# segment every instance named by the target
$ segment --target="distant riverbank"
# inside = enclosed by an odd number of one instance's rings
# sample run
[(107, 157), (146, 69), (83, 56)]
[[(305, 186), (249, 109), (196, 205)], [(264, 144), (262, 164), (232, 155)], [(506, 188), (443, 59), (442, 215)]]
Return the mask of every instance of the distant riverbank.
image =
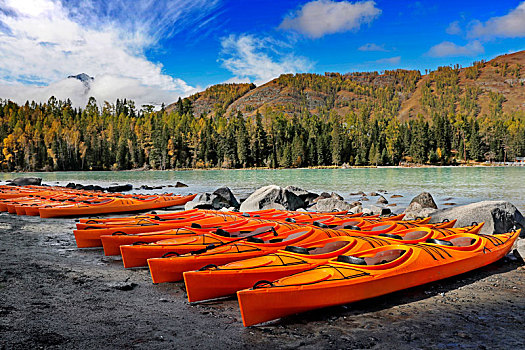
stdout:
[[(117, 172), (164, 171), (202, 171), (211, 170), (215, 171), (220, 170), (288, 170), (296, 169), (298, 170), (319, 169), (353, 169), (376, 168), (445, 168), (468, 167), (525, 167), (525, 162), (496, 162), (488, 163), (471, 162), (465, 163), (451, 165), (414, 164), (410, 163), (398, 165), (367, 165), (363, 166), (349, 165), (336, 165), (322, 166), (300, 167), (291, 167), (287, 168), (283, 167), (274, 168), (268, 167), (256, 167), (234, 168), (208, 167), (185, 168), (165, 169), (157, 169), (143, 168), (145, 167), (123, 170), (88, 170), (85, 172)], [(79, 170), (59, 171), (48, 171), (43, 170), (34, 172), (28, 171), (0, 172), (4, 174), (33, 173), (75, 172), (79, 172)]]

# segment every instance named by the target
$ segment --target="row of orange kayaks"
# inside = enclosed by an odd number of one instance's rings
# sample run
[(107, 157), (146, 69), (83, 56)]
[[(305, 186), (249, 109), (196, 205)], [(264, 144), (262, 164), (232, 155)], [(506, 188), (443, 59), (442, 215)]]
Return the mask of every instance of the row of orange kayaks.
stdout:
[(44, 218), (94, 215), (148, 210), (182, 205), (193, 199), (196, 195), (183, 196), (173, 195), (147, 195), (111, 193), (105, 193), (97, 191), (78, 190), (61, 187), (35, 186), (22, 187), (0, 186), (0, 211), (21, 215), (39, 216)]
[(271, 210), (249, 213), (222, 212), (199, 210), (181, 212), (161, 215), (149, 214), (125, 218), (80, 220), (75, 231), (78, 246), (103, 246), (106, 255), (121, 255), (125, 267), (148, 266), (154, 283), (172, 282), (184, 279), (189, 302), (212, 299), (237, 293), (245, 327), (308, 310), (365, 299), (462, 273), (491, 263), (499, 259), (509, 251), (520, 232), (489, 236), (479, 234), (482, 223), (460, 228), (453, 228), (455, 221), (429, 225), (429, 218), (404, 222), (401, 217), (363, 217), (358, 214), (336, 213), (311, 213)]

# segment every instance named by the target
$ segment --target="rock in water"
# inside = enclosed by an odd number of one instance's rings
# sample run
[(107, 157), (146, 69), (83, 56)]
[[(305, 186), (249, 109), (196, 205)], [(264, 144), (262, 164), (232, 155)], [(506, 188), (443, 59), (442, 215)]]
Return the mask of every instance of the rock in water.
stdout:
[(276, 185), (270, 185), (258, 189), (247, 198), (240, 206), (240, 211), (247, 212), (273, 208), (277, 209), (296, 210), (305, 206), (304, 201), (298, 196), (292, 192)]
[(202, 194), (194, 200), (189, 202), (185, 204), (185, 210), (188, 210), (196, 208), (199, 209), (211, 209), (220, 210), (220, 209), (233, 207), (235, 209), (240, 207), (239, 203), (231, 191), (228, 187), (221, 187), (216, 190), (212, 193), (204, 193)]
[[(439, 210), (431, 214), (432, 218), (430, 222), (435, 223), (441, 222), (445, 219), (451, 220), (456, 219), (458, 220), (455, 226), (458, 227), (470, 225), (474, 222), (478, 223), (485, 222), (485, 223), (480, 233), (486, 234), (505, 233), (513, 229), (514, 227), (523, 229), (525, 226), (525, 218), (513, 204), (505, 201), (484, 201), (461, 206)], [(525, 236), (525, 232), (522, 231), (521, 236)]]
[(333, 191), (330, 195), (330, 197), (335, 199), (344, 200), (344, 198), (340, 195), (334, 192)]
[(181, 182), (177, 181), (177, 183), (173, 186), (177, 188), (187, 187), (189, 186)]
[(392, 213), (390, 208), (381, 207), (373, 205), (369, 208), (370, 210), (372, 215), (388, 215)]
[(388, 204), (388, 201), (384, 196), (380, 195), (377, 201), (378, 204)]
[(331, 198), (331, 195), (330, 194), (326, 192), (322, 192), (318, 197), (313, 200), (314, 204), (315, 203), (320, 200), (324, 199)]
[(39, 186), (41, 185), (42, 179), (41, 178), (31, 177), (19, 177), (9, 181), (8, 185), (17, 186), (23, 186), (34, 185)]
[(315, 193), (310, 192), (298, 187), (294, 186), (288, 186), (284, 188), (286, 189), (285, 190), (292, 192), (304, 201), (306, 206), (311, 206), (314, 202), (315, 199), (319, 197), (319, 195)]
[(362, 191), (357, 191), (359, 192), (350, 193), (350, 196), (365, 196), (365, 193)]
[[(322, 199), (319, 199), (314, 206), (311, 207), (311, 210), (318, 212), (323, 212), (346, 211), (353, 211), (353, 208), (357, 208), (355, 209), (361, 212), (362, 208), (360, 205), (352, 205), (344, 201), (337, 198), (326, 198)], [(360, 204), (359, 202), (356, 203)]]
[(214, 195), (225, 200), (229, 205), (226, 207), (232, 207), (239, 208), (240, 206), (239, 202), (237, 200), (229, 188), (225, 186), (217, 189), (213, 192), (213, 196)]
[(431, 208), (436, 209), (438, 208), (431, 194), (427, 192), (423, 192), (417, 196), (413, 198), (410, 204), (416, 203), (420, 204), (422, 208)]
[(415, 197), (414, 197), (405, 211), (405, 220), (414, 219), (420, 217), (427, 217), (437, 210), (437, 206), (431, 194), (427, 192), (423, 192)]
[(122, 192), (129, 191), (133, 189), (133, 187), (131, 184), (127, 184), (125, 185), (121, 185), (111, 186), (107, 188), (107, 191), (110, 192), (114, 193), (115, 192)]

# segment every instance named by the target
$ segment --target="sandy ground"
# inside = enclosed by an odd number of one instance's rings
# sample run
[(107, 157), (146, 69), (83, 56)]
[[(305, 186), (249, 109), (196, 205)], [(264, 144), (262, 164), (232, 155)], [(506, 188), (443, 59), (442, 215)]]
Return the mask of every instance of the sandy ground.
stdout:
[(482, 269), (442, 281), (358, 303), (297, 315), (255, 327), (243, 328), (237, 303), (234, 298), (192, 305), (187, 302), (183, 283), (152, 284), (147, 269), (123, 269), (120, 259), (104, 257), (101, 249), (77, 249), (72, 232), (74, 219), (41, 219), (37, 217), (22, 217), (1, 213), (0, 218), (0, 349), (54, 349), (117, 348), (162, 349), (179, 347), (204, 349), (241, 348), (295, 348), (316, 349), (323, 348), (382, 349), (386, 348), (407, 349), (525, 349), (525, 267), (516, 262), (504, 260)]

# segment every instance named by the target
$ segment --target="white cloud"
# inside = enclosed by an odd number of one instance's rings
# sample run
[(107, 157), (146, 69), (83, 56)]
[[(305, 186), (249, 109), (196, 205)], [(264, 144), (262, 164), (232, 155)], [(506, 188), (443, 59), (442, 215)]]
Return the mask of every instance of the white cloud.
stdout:
[(337, 2), (328, 0), (318, 0), (309, 2), (304, 5), (292, 15), (284, 19), (279, 28), (287, 30), (292, 30), (312, 38), (318, 38), (325, 35), (359, 29), (362, 24), (370, 23), (383, 12), (377, 7), (374, 1), (368, 1), (352, 3), (348, 1)]
[[(26, 85), (19, 83), (0, 82), (0, 98), (9, 99), (18, 103), (22, 104), (26, 101), (39, 101), (46, 102), (52, 95), (60, 100), (65, 100), (69, 98), (74, 106), (84, 107), (87, 103), (90, 97), (94, 97), (100, 105), (105, 101), (114, 103), (117, 98), (121, 99), (126, 98), (135, 101), (136, 105), (140, 106), (144, 104), (159, 106), (163, 103), (167, 104), (172, 102), (179, 96), (178, 92), (159, 88), (155, 86), (148, 86), (141, 83), (138, 79), (108, 74), (103, 74), (98, 76), (87, 86), (77, 79), (67, 78), (49, 84), (44, 86)], [(187, 94), (198, 91), (195, 89), (187, 90)]]
[(358, 48), (359, 51), (377, 51), (386, 52), (389, 51), (385, 49), (384, 45), (378, 45), (374, 43), (367, 43)]
[(232, 35), (226, 37), (221, 40), (222, 49), (221, 53), (223, 66), (234, 74), (237, 81), (246, 81), (246, 77), (258, 85), (262, 84), (285, 73), (293, 73), (306, 71), (312, 68), (313, 64), (307, 58), (295, 56), (293, 53), (283, 53), (282, 50), (286, 49), (288, 45), (270, 38), (258, 38), (252, 35), (243, 34), (238, 36)]
[(452, 35), (458, 35), (462, 33), (462, 30), (459, 24), (459, 21), (454, 21), (453, 23), (452, 21), (446, 29), (446, 33)]
[[(149, 60), (143, 52), (156, 44), (160, 38), (176, 34), (171, 28), (182, 28), (188, 24), (188, 17), (195, 21), (201, 19), (215, 7), (217, 3), (204, 0), (154, 1), (115, 1), (110, 3), (94, 0), (89, 1), (27, 0), (0, 0), (0, 80), (7, 83), (0, 87), (1, 98), (9, 98), (19, 101), (29, 99), (45, 101), (52, 95), (69, 97), (80, 106), (85, 99), (82, 88), (74, 81), (64, 78), (70, 75), (84, 72), (96, 78), (89, 92), (96, 95), (99, 104), (106, 100), (113, 102), (115, 98), (144, 98), (169, 103), (179, 96), (192, 92), (193, 88), (183, 81), (165, 74), (161, 64)], [(26, 92), (20, 88), (21, 84), (26, 87)]]
[(394, 65), (399, 64), (401, 60), (401, 56), (394, 56), (396, 57), (385, 58), (374, 61), (374, 63), (383, 64)]
[(232, 77), (221, 83), (224, 84), (229, 84), (234, 83), (238, 84), (247, 83), (251, 83), (251, 81), (249, 77), (241, 77), (243, 78), (236, 76)]
[(494, 17), (483, 23), (479, 21), (474, 21), (471, 25), (471, 29), (469, 30), (468, 37), (473, 38), (487, 38), (487, 39), (499, 37), (515, 38), (516, 37), (525, 37), (525, 2), (521, 2), (518, 7), (510, 11), (507, 15), (499, 17)]
[(437, 57), (464, 56), (475, 56), (484, 52), (484, 48), (479, 41), (474, 41), (462, 46), (456, 44), (448, 41), (445, 41), (430, 48), (430, 50), (426, 53), (428, 56)]

